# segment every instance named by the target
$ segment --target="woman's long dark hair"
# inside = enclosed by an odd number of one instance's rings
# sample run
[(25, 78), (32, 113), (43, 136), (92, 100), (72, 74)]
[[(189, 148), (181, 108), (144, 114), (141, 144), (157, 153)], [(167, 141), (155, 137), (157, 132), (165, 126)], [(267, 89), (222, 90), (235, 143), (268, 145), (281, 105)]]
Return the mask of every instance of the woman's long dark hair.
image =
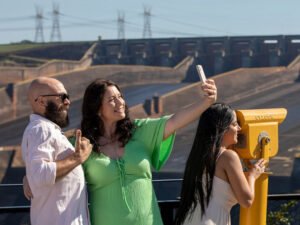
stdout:
[[(102, 120), (98, 114), (100, 109), (102, 106), (103, 98), (106, 91), (109, 86), (114, 86), (121, 92), (119, 87), (113, 81), (107, 80), (97, 79), (90, 84), (86, 89), (84, 95), (82, 107), (82, 118), (81, 125), (82, 135), (90, 139), (90, 141), (94, 146), (93, 151), (99, 152), (97, 140), (104, 134), (104, 124)], [(124, 147), (131, 137), (132, 133), (133, 124), (129, 117), (129, 112), (128, 107), (125, 103), (125, 118), (117, 122), (116, 134), (119, 136), (118, 141), (120, 141)]]
[(181, 192), (181, 198), (180, 205), (177, 212), (175, 220), (175, 225), (181, 225), (189, 215), (193, 215), (192, 214), (199, 203), (201, 207), (201, 218), (204, 214), (209, 203), (213, 186), (213, 179), (215, 172), (216, 162), (220, 149), (223, 137), (225, 132), (229, 127), (233, 120), (233, 109), (229, 106), (222, 103), (215, 103), (202, 114), (199, 121), (196, 134), (193, 145), (186, 164)]

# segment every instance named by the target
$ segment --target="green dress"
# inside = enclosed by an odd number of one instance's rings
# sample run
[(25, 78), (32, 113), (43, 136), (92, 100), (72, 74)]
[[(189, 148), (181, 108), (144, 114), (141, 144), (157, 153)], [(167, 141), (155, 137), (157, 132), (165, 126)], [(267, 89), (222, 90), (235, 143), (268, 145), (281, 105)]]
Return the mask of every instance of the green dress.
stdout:
[(152, 184), (152, 178), (151, 167), (159, 170), (169, 156), (173, 146), (175, 136), (174, 134), (163, 141), (163, 135), (166, 122), (169, 116), (160, 118), (154, 119), (138, 119), (134, 121), (135, 127), (132, 137), (125, 147), (125, 151), (123, 157), (118, 159), (112, 159), (101, 153), (92, 152), (90, 156), (83, 166), (85, 172), (85, 176), (88, 186), (90, 207), (89, 205), (91, 221), (91, 225), (163, 225), (155, 193)]

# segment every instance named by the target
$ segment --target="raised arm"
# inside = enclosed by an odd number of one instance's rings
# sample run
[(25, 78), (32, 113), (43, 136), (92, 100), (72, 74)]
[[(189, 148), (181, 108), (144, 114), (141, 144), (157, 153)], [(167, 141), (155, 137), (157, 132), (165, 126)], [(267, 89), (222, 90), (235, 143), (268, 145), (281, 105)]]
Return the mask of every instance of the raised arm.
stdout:
[[(76, 134), (76, 140), (75, 151), (64, 159), (51, 162), (47, 159), (39, 160), (41, 162), (37, 163), (35, 159), (35, 162), (29, 165), (33, 166), (32, 170), (39, 171), (33, 176), (32, 180), (35, 184), (37, 186), (49, 185), (51, 182), (51, 180), (55, 180), (55, 182), (66, 175), (76, 167), (81, 164), (87, 159), (90, 154), (92, 149), (92, 145), (90, 144), (89, 140), (81, 136), (81, 131), (77, 129)], [(29, 200), (34, 197), (30, 186), (28, 180), (27, 176), (23, 176), (23, 192), (25, 197)], [(48, 178), (52, 175), (49, 175), (49, 167), (52, 167), (46, 164), (53, 164), (56, 170), (54, 173), (54, 179)]]
[(212, 79), (208, 79), (205, 83), (202, 84), (202, 90), (204, 93), (204, 97), (197, 102), (191, 105), (190, 106), (180, 110), (170, 117), (166, 124), (165, 130), (164, 133), (164, 139), (165, 139), (173, 133), (179, 129), (187, 125), (193, 121), (199, 118), (200, 115), (211, 105), (216, 101), (217, 97), (217, 89), (215, 85), (215, 83)]
[(227, 163), (223, 163), (225, 170), (227, 176), (232, 189), (236, 197), (239, 204), (243, 207), (247, 208), (251, 206), (254, 200), (255, 192), (255, 182), (258, 177), (264, 172), (265, 165), (265, 161), (262, 159), (258, 160), (245, 176), (240, 160), (236, 152), (227, 149), (226, 154), (224, 153), (221, 155), (225, 158), (221, 159)]
[(76, 134), (75, 152), (68, 157), (62, 160), (56, 161), (56, 181), (61, 178), (63, 177), (71, 171), (76, 167), (81, 164), (87, 159), (90, 154), (92, 149), (92, 145), (90, 144), (89, 140), (81, 136), (81, 131), (77, 129)]
[(65, 156), (64, 158), (58, 160), (53, 158), (54, 153), (56, 145), (51, 144), (53, 141), (52, 132), (46, 132), (42, 135), (40, 130), (37, 132), (33, 132), (30, 136), (31, 140), (39, 136), (43, 137), (43, 141), (31, 141), (29, 147), (30, 151), (26, 155), (25, 159), (26, 163), (26, 172), (28, 180), (31, 186), (31, 188), (36, 187), (54, 184), (57, 180), (64, 176), (76, 167), (87, 159), (91, 151), (92, 147), (88, 140), (81, 136), (81, 131), (78, 130), (76, 135), (77, 137), (77, 145), (75, 148), (75, 152), (70, 149), (66, 149)]

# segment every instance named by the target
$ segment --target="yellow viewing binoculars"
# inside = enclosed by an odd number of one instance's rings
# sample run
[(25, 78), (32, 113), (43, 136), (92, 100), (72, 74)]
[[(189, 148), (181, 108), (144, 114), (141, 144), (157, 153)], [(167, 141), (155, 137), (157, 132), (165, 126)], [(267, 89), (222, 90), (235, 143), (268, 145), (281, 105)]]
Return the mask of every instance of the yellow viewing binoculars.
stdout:
[(264, 109), (242, 110), (236, 110), (237, 118), (239, 124), (241, 128), (241, 130), (238, 136), (238, 143), (233, 147), (242, 159), (257, 159), (262, 157), (261, 152), (261, 143), (263, 139), (267, 140), (269, 142), (267, 146), (268, 156), (271, 157), (276, 155), (278, 151), (278, 126), (285, 118), (287, 114), (287, 110), (283, 108), (275, 108), (271, 109)]

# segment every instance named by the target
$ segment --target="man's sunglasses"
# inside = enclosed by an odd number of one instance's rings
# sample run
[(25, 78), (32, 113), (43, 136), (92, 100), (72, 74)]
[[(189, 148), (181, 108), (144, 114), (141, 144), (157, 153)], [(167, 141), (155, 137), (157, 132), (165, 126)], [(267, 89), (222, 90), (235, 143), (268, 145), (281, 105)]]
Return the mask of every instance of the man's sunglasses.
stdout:
[(66, 98), (67, 99), (69, 100), (70, 98), (69, 94), (64, 93), (62, 94), (54, 94), (40, 95), (34, 100), (37, 101), (39, 97), (44, 97), (53, 96), (60, 97), (61, 101), (64, 102)]

